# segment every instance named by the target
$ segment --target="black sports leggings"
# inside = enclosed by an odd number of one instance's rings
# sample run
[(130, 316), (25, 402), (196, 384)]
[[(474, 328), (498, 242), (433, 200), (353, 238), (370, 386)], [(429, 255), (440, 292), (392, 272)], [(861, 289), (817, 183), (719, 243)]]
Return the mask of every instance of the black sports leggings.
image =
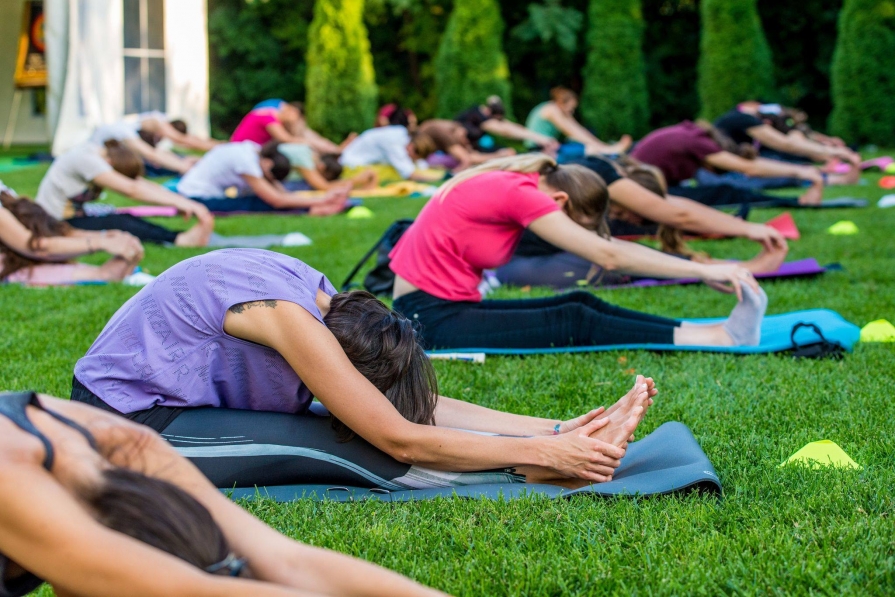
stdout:
[(85, 230), (99, 231), (104, 230), (119, 230), (127, 232), (146, 242), (160, 244), (174, 244), (179, 232), (170, 230), (129, 214), (114, 214), (116, 215), (75, 217), (65, 220), (73, 227)]
[(659, 344), (673, 344), (674, 330), (681, 322), (613, 306), (587, 292), (575, 291), (547, 298), (512, 300), (484, 300), (480, 302), (460, 302), (444, 300), (417, 290), (395, 300), (394, 309), (422, 325), (422, 333), (427, 348), (540, 348), (650, 343)]

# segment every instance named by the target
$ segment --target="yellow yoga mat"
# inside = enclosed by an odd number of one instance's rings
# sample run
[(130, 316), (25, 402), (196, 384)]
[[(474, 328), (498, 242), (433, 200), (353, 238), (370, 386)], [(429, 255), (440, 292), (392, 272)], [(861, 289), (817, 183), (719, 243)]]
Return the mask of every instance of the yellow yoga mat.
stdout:
[(862, 468), (835, 443), (829, 440), (820, 440), (806, 445), (778, 466), (782, 467), (789, 464), (800, 463), (815, 469), (823, 467), (830, 467), (845, 468), (861, 470)]

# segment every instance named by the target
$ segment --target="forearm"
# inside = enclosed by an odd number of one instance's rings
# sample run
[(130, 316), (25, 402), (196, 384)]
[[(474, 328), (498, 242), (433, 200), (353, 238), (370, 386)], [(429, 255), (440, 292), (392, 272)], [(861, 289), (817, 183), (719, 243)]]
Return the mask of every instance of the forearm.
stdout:
[[(674, 279), (695, 277), (702, 279), (704, 272), (704, 266), (696, 262), (668, 255), (639, 244), (612, 238), (609, 250), (593, 253), (590, 260), (607, 270), (646, 277)], [(586, 254), (581, 256), (587, 258)]]
[(138, 201), (155, 205), (176, 207), (180, 209), (190, 200), (183, 196), (172, 192), (159, 185), (143, 179), (138, 179), (133, 182), (133, 188), (130, 197)]
[(758, 177), (783, 177), (796, 178), (813, 182), (818, 182), (822, 181), (822, 177), (817, 169), (811, 166), (807, 166), (792, 164), (761, 158), (757, 158), (750, 161), (750, 165), (745, 174)]
[(482, 125), (482, 129), (489, 133), (511, 139), (522, 141), (530, 141), (539, 145), (547, 145), (555, 142), (555, 139), (538, 133), (516, 123), (505, 121), (488, 120)]
[(571, 140), (579, 142), (583, 144), (603, 144), (603, 142), (572, 118), (565, 116), (557, 119), (554, 123), (557, 128)]
[(436, 426), (475, 431), (480, 431), (506, 435), (525, 436), (552, 435), (555, 426), (562, 421), (514, 414), (491, 409), (460, 400), (444, 397), (439, 397), (435, 414)]
[(147, 157), (155, 166), (174, 171), (182, 174), (189, 170), (191, 164), (170, 151), (156, 149)]
[(680, 211), (676, 223), (658, 222), (670, 225), (681, 230), (706, 234), (718, 234), (730, 237), (743, 237), (748, 233), (749, 223), (744, 220), (733, 216), (716, 209), (682, 197), (668, 196), (667, 200), (670, 205)]

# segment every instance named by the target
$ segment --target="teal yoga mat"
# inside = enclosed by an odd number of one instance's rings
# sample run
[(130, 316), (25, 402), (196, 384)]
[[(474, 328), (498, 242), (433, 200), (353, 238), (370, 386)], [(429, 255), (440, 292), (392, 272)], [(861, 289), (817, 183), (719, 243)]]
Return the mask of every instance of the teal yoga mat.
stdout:
[[(656, 351), (676, 351), (709, 352), (740, 354), (755, 354), (781, 352), (808, 345), (819, 343), (823, 341), (811, 327), (802, 327), (795, 332), (795, 344), (792, 337), (794, 327), (801, 323), (816, 326), (827, 341), (839, 343), (849, 353), (860, 338), (860, 329), (834, 311), (823, 309), (816, 309), (766, 316), (762, 324), (761, 339), (759, 345), (730, 347), (720, 346), (679, 346), (668, 344), (632, 344), (531, 348), (505, 348), (473, 347), (455, 348), (428, 351), (430, 354), (471, 352), (501, 355), (513, 355), (590, 352), (637, 349)], [(690, 319), (684, 320), (695, 323), (716, 323), (723, 322), (724, 318)]]

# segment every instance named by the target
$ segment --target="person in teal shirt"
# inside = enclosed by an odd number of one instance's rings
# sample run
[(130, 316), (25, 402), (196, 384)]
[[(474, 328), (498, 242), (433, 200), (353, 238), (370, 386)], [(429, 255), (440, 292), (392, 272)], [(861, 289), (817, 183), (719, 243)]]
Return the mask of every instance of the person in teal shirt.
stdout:
[(631, 135), (623, 135), (619, 141), (611, 144), (603, 142), (578, 122), (574, 117), (574, 113), (578, 105), (578, 97), (576, 93), (565, 87), (555, 87), (550, 92), (551, 100), (540, 104), (534, 107), (527, 118), (526, 127), (533, 132), (559, 140), (563, 136), (569, 141), (576, 142), (583, 145), (583, 153), (587, 155), (601, 154), (614, 155), (626, 152), (632, 143)]

